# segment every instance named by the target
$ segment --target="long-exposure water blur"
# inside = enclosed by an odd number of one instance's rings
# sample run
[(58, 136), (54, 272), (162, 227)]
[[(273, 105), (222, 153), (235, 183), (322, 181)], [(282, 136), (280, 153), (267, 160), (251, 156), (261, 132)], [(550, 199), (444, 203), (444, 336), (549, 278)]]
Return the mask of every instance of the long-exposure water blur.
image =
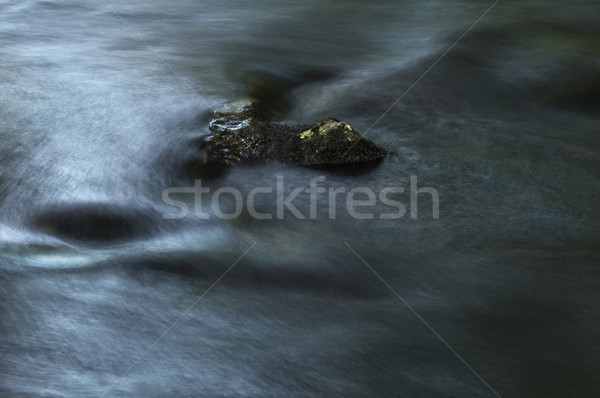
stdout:
[[(0, 8), (0, 397), (544, 397), (600, 397), (600, 2), (434, 0), (314, 1), (2, 0)], [(330, 116), (348, 123), (389, 153), (381, 163), (348, 167), (306, 167), (274, 161), (243, 163), (209, 175), (196, 176), (189, 166), (205, 162), (199, 143), (208, 139), (211, 113), (225, 107), (252, 102), (260, 104), (272, 120), (288, 125), (312, 125)]]

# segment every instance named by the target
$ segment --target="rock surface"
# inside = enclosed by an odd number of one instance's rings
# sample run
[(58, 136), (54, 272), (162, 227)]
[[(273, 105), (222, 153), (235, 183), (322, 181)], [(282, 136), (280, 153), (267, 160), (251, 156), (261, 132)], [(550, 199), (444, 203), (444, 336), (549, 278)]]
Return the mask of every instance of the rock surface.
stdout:
[(313, 126), (294, 126), (267, 121), (256, 105), (250, 104), (236, 109), (214, 112), (209, 126), (210, 136), (203, 144), (204, 155), (201, 164), (210, 167), (216, 163), (230, 166), (244, 162), (273, 161), (304, 166), (334, 165), (338, 166), (378, 161), (386, 157), (387, 151), (373, 143), (349, 125), (332, 118), (328, 118)]
[(387, 152), (369, 140), (356, 130), (349, 125), (333, 118), (327, 118), (309, 129), (302, 132), (299, 136), (299, 151), (293, 154), (296, 163), (305, 165), (324, 164), (338, 165), (347, 164), (353, 164), (380, 160), (384, 158)]

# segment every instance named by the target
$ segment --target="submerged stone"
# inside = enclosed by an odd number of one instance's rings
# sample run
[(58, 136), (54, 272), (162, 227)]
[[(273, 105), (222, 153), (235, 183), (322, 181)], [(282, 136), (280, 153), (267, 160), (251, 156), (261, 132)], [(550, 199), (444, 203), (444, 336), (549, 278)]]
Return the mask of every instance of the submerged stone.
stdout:
[(92, 202), (85, 202), (81, 203), (59, 203), (47, 206), (41, 211), (33, 215), (30, 221), (31, 226), (46, 233), (68, 240), (74, 240), (91, 244), (96, 243), (105, 243), (131, 239), (138, 237), (147, 237), (153, 233), (152, 229), (156, 224), (153, 212), (133, 207), (127, 207), (112, 203)]
[(214, 113), (209, 126), (210, 134), (203, 147), (206, 152), (203, 163), (212, 168), (215, 162), (229, 166), (245, 162), (274, 161), (305, 166), (350, 165), (381, 160), (386, 156), (387, 151), (375, 144), (349, 125), (333, 118), (328, 118), (313, 126), (297, 126), (267, 121), (257, 105), (251, 104), (236, 109), (220, 111)]

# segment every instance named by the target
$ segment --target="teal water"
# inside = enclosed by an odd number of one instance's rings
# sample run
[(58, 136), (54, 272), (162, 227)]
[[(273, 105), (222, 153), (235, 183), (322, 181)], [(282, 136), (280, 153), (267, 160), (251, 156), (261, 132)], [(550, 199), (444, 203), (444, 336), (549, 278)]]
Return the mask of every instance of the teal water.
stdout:
[[(492, 3), (477, 1), (294, 2), (126, 1), (104, 3), (103, 1), (3, 1), (0, 12), (0, 397), (253, 397), (257, 396), (456, 397), (598, 397), (598, 306), (599, 182), (600, 8), (597, 2), (500, 2), (443, 57), (439, 58)], [(349, 216), (341, 200), (331, 220), (326, 195), (318, 197), (317, 217), (256, 220), (246, 211), (233, 220), (214, 217), (165, 220), (160, 215), (173, 211), (161, 198), (165, 188), (194, 186), (184, 166), (197, 158), (196, 143), (207, 134), (210, 110), (250, 98), (266, 103), (281, 122), (311, 124), (330, 116), (344, 120), (394, 153), (376, 168), (344, 172), (301, 168), (273, 163), (240, 166), (204, 182), (209, 188), (233, 187), (246, 196), (254, 187), (276, 187), (277, 176), (284, 178), (286, 194), (324, 175), (326, 188), (407, 188), (395, 198), (409, 207), (409, 176), (440, 193), (439, 220), (432, 217), (432, 201), (424, 194), (419, 201), (418, 218), (358, 220)], [(277, 205), (264, 195), (256, 208), (275, 214)], [(293, 202), (304, 216), (312, 205), (305, 194)], [(212, 285), (249, 247), (253, 247), (212, 289)], [(374, 215), (391, 211), (378, 201)]]

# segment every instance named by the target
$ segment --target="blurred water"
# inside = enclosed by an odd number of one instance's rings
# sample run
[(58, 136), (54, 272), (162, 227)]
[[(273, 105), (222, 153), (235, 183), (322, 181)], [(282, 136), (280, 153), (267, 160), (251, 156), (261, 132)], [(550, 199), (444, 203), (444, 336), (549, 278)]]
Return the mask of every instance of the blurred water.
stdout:
[[(108, 1), (120, 18), (102, 1), (24, 1), (0, 3), (0, 396), (15, 397), (190, 397), (272, 396), (495, 396), (345, 245), (347, 241), (501, 397), (598, 397), (598, 251), (600, 48), (597, 2), (501, 2), (372, 129), (373, 124), (492, 3), (424, 1), (324, 2)], [(314, 220), (255, 220), (245, 212), (236, 220), (164, 219), (163, 189), (194, 184), (183, 166), (197, 158), (195, 142), (206, 134), (210, 111), (231, 102), (251, 98), (268, 102), (284, 122), (311, 124), (329, 115), (346, 121), (395, 153), (378, 167), (361, 173), (314, 170), (276, 164), (241, 166), (205, 183), (213, 189), (230, 185), (245, 194), (257, 186), (275, 187), (277, 174), (284, 177), (287, 192), (325, 174), (327, 187), (408, 187), (411, 174), (440, 193), (440, 220), (431, 218), (431, 200), (421, 199), (418, 220), (354, 220), (340, 206), (333, 221), (324, 211)], [(154, 343), (254, 241), (256, 246), (154, 347)], [(294, 202), (303, 215), (310, 212), (306, 196)], [(257, 207), (275, 215), (275, 204), (265, 200)], [(152, 350), (122, 378), (118, 379), (150, 346)], [(379, 203), (374, 213), (390, 211)]]

